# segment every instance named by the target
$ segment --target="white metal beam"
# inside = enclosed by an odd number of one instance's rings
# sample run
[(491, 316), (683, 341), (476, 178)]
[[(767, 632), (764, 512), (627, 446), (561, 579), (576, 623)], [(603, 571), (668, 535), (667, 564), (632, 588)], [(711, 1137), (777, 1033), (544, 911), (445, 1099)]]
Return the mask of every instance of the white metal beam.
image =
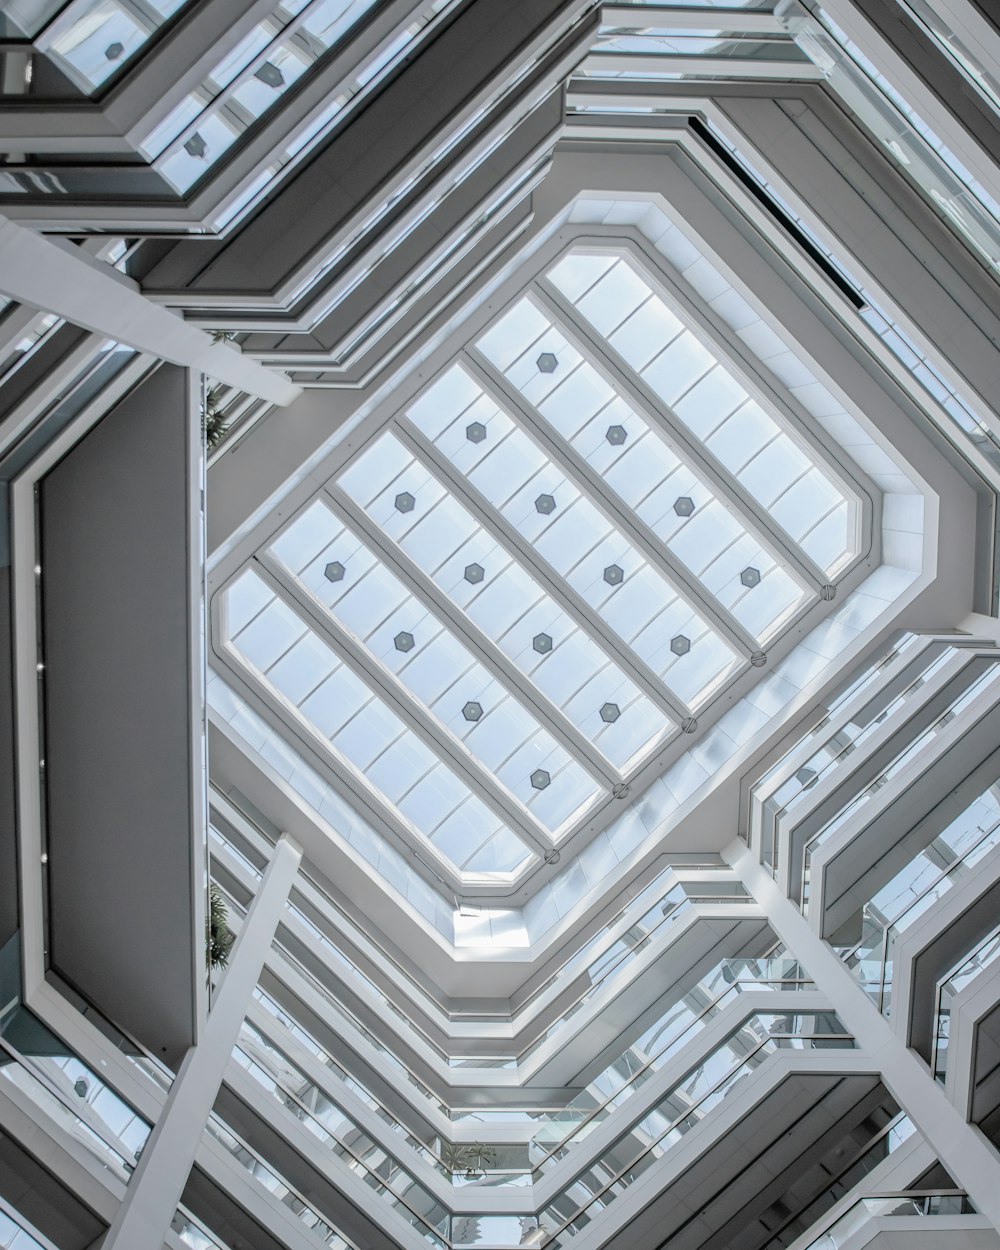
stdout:
[(301, 848), (285, 834), (276, 845), (268, 870), (239, 934), (228, 969), (199, 1043), (188, 1052), (139, 1160), (118, 1213), (103, 1244), (103, 1250), (134, 1250), (138, 1247), (157, 1247), (163, 1244), (202, 1139), (202, 1135), (232, 1053), (301, 860)]
[(203, 373), (253, 395), (279, 405), (288, 405), (302, 392), (283, 374), (270, 370), (226, 344), (213, 344), (208, 335), (142, 295), (133, 285), (108, 269), (107, 275), (87, 257), (78, 255), (33, 231), (0, 216), (0, 292), (20, 302), (53, 312), (70, 322), (162, 359)]
[(776, 934), (801, 963), (881, 1074), (885, 1085), (937, 1152), (940, 1160), (985, 1216), (1000, 1228), (1000, 1167), (995, 1149), (955, 1108), (919, 1058), (904, 1044), (828, 944), (815, 934), (799, 910), (788, 900), (742, 841), (733, 842), (722, 854), (738, 873), (749, 891), (763, 907)]

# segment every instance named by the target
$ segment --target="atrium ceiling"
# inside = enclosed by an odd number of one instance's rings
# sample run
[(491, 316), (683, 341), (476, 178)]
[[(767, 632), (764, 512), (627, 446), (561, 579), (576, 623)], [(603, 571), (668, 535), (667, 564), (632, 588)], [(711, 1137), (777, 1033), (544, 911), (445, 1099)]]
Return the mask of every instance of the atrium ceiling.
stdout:
[[(322, 1234), (338, 1250), (543, 1246), (778, 1250), (812, 1226), (812, 1205), (875, 1145), (887, 1186), (935, 1178), (999, 1224), (990, 1079), (1000, 861), (999, 674), (1000, 23), (986, 0), (13, 0), (0, 15), (0, 487), (0, 633), (12, 657), (0, 675), (0, 825), (12, 829), (0, 905), (21, 977), (0, 1026), (0, 1077), (27, 1072), (0, 1121), (20, 1124), (36, 1077), (61, 1108), (87, 1103), (72, 1141), (100, 1140), (102, 1173), (77, 1178), (73, 1148), (45, 1168), (79, 1198), (90, 1245), (147, 1184), (193, 1067), (212, 1064), (169, 1212), (176, 1245), (290, 1247)], [(87, 691), (95, 741), (112, 722), (140, 810), (106, 860), (69, 860), (59, 826), (80, 829), (57, 770), (69, 691)], [(74, 672), (63, 604), (84, 608), (88, 635), (189, 721), (134, 744), (98, 666)], [(206, 979), (201, 944), (208, 881), (220, 888), (237, 943), (229, 972)], [(98, 893), (107, 878), (163, 933), (136, 960), (123, 912)], [(57, 525), (79, 462), (95, 472), (77, 524)], [(501, 1162), (478, 1179), (455, 1162), (485, 1134)], [(65, 912), (115, 954), (103, 964), (65, 940)], [(191, 766), (167, 803), (148, 798), (169, 754)], [(177, 1240), (190, 1208), (219, 1238)], [(129, 438), (132, 461), (93, 448)], [(91, 816), (105, 799), (85, 776)]]
[[(221, 37), (217, 6), (71, 7), (59, 15), (12, 8), (7, 73), (24, 97), (11, 112), (2, 210), (17, 223), (76, 241), (92, 266), (214, 336), (218, 371), (211, 397), (229, 432), (210, 459), (208, 513), (213, 775), (275, 818), (308, 828), (310, 857), (330, 879), (395, 900), (386, 922), (394, 941), (447, 957), (487, 944), (536, 958), (665, 854), (713, 855), (739, 828), (739, 780), (820, 693), (899, 628), (937, 628), (993, 606), (996, 437), (986, 395), (994, 167), (982, 154), (989, 74), (951, 110), (904, 65), (876, 19), (850, 2), (596, 5), (587, 2), (371, 4), (312, 2), (250, 5)], [(258, 366), (302, 390), (290, 406), (274, 407)], [(934, 40), (933, 20), (907, 4), (900, 19)], [(940, 71), (958, 79), (956, 36)], [(92, 330), (122, 323), (96, 305)], [(15, 52), (19, 20), (32, 50)]]

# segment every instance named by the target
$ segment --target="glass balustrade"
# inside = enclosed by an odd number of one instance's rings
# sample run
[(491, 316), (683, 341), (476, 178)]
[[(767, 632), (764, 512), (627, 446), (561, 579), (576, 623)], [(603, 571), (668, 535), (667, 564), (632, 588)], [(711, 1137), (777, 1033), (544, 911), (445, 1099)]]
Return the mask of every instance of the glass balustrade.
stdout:
[(936, 997), (934, 1031), (931, 1066), (935, 1079), (943, 1085), (946, 1081), (948, 1066), (951, 1016), (955, 998), (964, 990), (973, 983), (980, 973), (993, 964), (1000, 955), (1000, 929), (995, 929), (938, 987)]
[(829, 1185), (807, 1205), (784, 1223), (761, 1250), (786, 1250), (819, 1221), (830, 1208), (860, 1183), (872, 1170), (883, 1162), (915, 1134), (916, 1129), (905, 1114), (899, 1113), (834, 1177)]
[[(477, 1185), (518, 1184), (535, 1179), (621, 1106), (742, 993), (812, 988), (796, 962), (780, 955), (768, 959), (724, 961), (671, 1008), (564, 1108), (555, 1113), (537, 1112), (530, 1117), (540, 1124), (528, 1146), (524, 1167), (498, 1165), (473, 1169)], [(460, 1162), (460, 1147), (440, 1137), (432, 1146), (412, 1135), (359, 1080), (351, 1076), (302, 1029), (294, 1025), (269, 997), (258, 991), (257, 998), (321, 1063), (399, 1137), (402, 1144), (457, 1185), (468, 1181), (467, 1165)], [(258, 1063), (285, 1092), (321, 1118), (329, 1131), (353, 1131), (353, 1122), (337, 1107), (327, 1089), (320, 1089), (269, 1039), (247, 1021), (240, 1043), (246, 1057)]]
[[(102, 1165), (127, 1178), (149, 1134), (151, 1126), (90, 1067), (79, 1059), (40, 1019), (15, 999), (0, 1022), (0, 1078), (13, 1085), (74, 1137), (82, 1142)], [(111, 1042), (120, 1050), (135, 1046), (101, 1019), (97, 1027), (104, 1027)]]
[(890, 1015), (894, 949), (899, 939), (917, 920), (958, 883), (962, 881), (991, 850), (1000, 844), (1000, 798), (992, 786), (953, 821), (931, 844), (912, 859), (862, 908), (862, 938), (853, 948), (840, 948), (841, 957), (864, 990), (885, 1015)]
[(51, 1243), (42, 1243), (29, 1231), (24, 1220), (15, 1209), (0, 1199), (0, 1250), (51, 1250)]
[[(708, 893), (710, 887), (697, 883), (677, 883), (668, 869), (639, 896), (644, 903), (651, 897), (656, 900), (628, 929), (581, 969), (579, 955), (569, 962), (542, 988), (556, 990), (581, 976), (584, 984), (572, 1004), (562, 1011), (560, 1019), (516, 1056), (450, 1056), (432, 1040), (335, 946), (319, 927), (290, 902), (288, 909), (330, 957), (332, 964), (352, 978), (360, 980), (386, 1011), (412, 1032), (414, 1028), (444, 1063), (454, 1068), (514, 1069), (525, 1064), (547, 1042), (551, 1041), (566, 1024), (591, 1003), (599, 990), (630, 963), (649, 951), (651, 945), (667, 936), (672, 926), (697, 903), (753, 903), (739, 882), (727, 882), (722, 887), (727, 893)], [(307, 971), (286, 945), (277, 944), (281, 954), (298, 968)], [(583, 950), (590, 954), (607, 939), (602, 931)], [(324, 987), (325, 995), (333, 996), (329, 987)], [(706, 892), (699, 896), (693, 893), (701, 889)], [(315, 983), (316, 977), (307, 973)]]
[(171, 1229), (183, 1245), (194, 1250), (228, 1250), (227, 1246), (210, 1232), (188, 1212), (179, 1207), (171, 1223)]
[(905, 177), (909, 178), (993, 274), (1000, 270), (1000, 206), (995, 199), (838, 24), (815, 0), (806, 1), (816, 20), (796, 30), (795, 37), (803, 49), (822, 70), (837, 93)]
[(970, 444), (996, 469), (1000, 469), (1000, 437), (990, 428), (989, 421), (996, 418), (946, 377), (948, 367), (915, 340), (840, 254), (835, 253), (817, 234), (801, 214), (796, 211), (730, 138), (709, 121), (704, 125), (777, 206), (794, 224), (856, 294), (858, 299), (857, 315), (875, 332), (897, 360), (946, 416), (950, 433), (959, 437), (960, 443)]
[[(374, 6), (374, 0), (298, 0), (293, 4), (284, 4), (256, 25), (169, 114), (144, 140), (141, 150), (179, 192), (189, 192), (251, 127), (273, 111), (296, 82), (332, 59), (363, 26)], [(314, 117), (290, 144), (281, 165), (332, 125), (367, 87), (381, 79), (405, 56), (424, 30), (454, 0), (432, 0), (411, 13), (409, 20), (365, 55), (337, 84), (320, 116)]]
[[(819, 742), (818, 749), (766, 798), (764, 805), (767, 834), (763, 847), (764, 861), (772, 870), (776, 869), (778, 836), (782, 820), (805, 807), (811, 797), (810, 792), (822, 782), (829, 780), (873, 734), (890, 721), (898, 719), (911, 707), (914, 698), (934, 676), (951, 662), (957, 653), (957, 648), (946, 647), (928, 653), (927, 664), (902, 691), (881, 699), (876, 695), (866, 704), (859, 719), (846, 722)], [(773, 771), (759, 783), (762, 788), (777, 770)], [(887, 658), (886, 663), (901, 653), (898, 649)], [(818, 741), (822, 736), (818, 728), (813, 735)], [(828, 716), (822, 725), (829, 726)]]
[(994, 112), (1000, 115), (1000, 78), (989, 70), (978, 49), (968, 38), (964, 39), (950, 26), (927, 0), (896, 0), (902, 9), (923, 29)]
[(45, 52), (86, 94), (94, 94), (136, 56), (171, 18), (175, 17), (190, 4), (190, 0), (145, 0), (140, 4), (122, 0), (77, 0), (63, 13), (55, 36), (45, 45)]
[(13, 1087), (73, 1140), (80, 1143), (97, 1163), (118, 1179), (128, 1182), (138, 1155), (150, 1131), (149, 1127), (86, 1066), (67, 1054), (24, 1056), (17, 1051), (4, 1037), (0, 1042), (0, 1080)]
[(334, 1250), (356, 1250), (355, 1246), (326, 1221), (304, 1197), (295, 1190), (244, 1141), (229, 1129), (213, 1113), (206, 1126), (207, 1133), (278, 1202), (289, 1209), (320, 1243)]
[[(893, 1195), (875, 1195), (861, 1198), (827, 1228), (803, 1246), (803, 1250), (844, 1250), (848, 1247), (858, 1245), (857, 1236), (873, 1218), (925, 1216), (931, 1218), (953, 1216), (974, 1213), (974, 1208), (965, 1194), (960, 1191), (932, 1192), (912, 1191)], [(944, 1229), (938, 1235), (946, 1239), (948, 1234)], [(948, 1243), (943, 1240), (937, 1244), (944, 1246)]]
[(899, 751), (877, 778), (857, 794), (811, 838), (805, 848), (802, 875), (802, 911), (808, 914), (813, 859), (818, 851), (829, 839), (831, 835), (872, 800), (878, 792), (909, 763), (927, 750), (936, 738), (978, 698), (1000, 679), (1000, 665), (992, 665), (955, 699), (944, 713), (917, 735)]
[(735, 1088), (771, 1056), (784, 1049), (851, 1048), (853, 1043), (832, 1013), (805, 1013), (800, 1016), (760, 1014), (739, 1029), (701, 1063), (675, 1084), (653, 1110), (602, 1154), (601, 1158), (540, 1212), (539, 1222), (543, 1235), (539, 1244), (555, 1246), (566, 1244), (665, 1155), (676, 1143), (734, 1092)]
[[(232, 1056), (267, 1094), (373, 1190), (378, 1197), (389, 1204), (421, 1237), (444, 1250), (447, 1244), (450, 1218), (448, 1211), (354, 1121), (312, 1085), (303, 1080), (304, 1088), (314, 1105), (310, 1107), (276, 1080), (273, 1075), (238, 1046)], [(350, 1145), (343, 1139), (349, 1137)]]
[[(694, 1068), (687, 1071), (640, 1121), (626, 1130), (582, 1178), (575, 1179), (540, 1215), (540, 1228), (547, 1238), (578, 1230), (593, 1217), (595, 1204), (602, 1209), (695, 1124), (699, 1122), (768, 1057), (782, 1049), (842, 1048), (854, 1045), (831, 1012), (780, 1013), (762, 1012), (734, 1030)], [(256, 1083), (396, 1210), (425, 1239), (441, 1245), (477, 1244), (456, 1236), (456, 1225), (475, 1224), (478, 1238), (503, 1236), (511, 1217), (482, 1214), (450, 1217), (445, 1208), (369, 1135), (258, 1032), (249, 1027), (233, 1056)], [(406, 1143), (442, 1170), (441, 1161), (408, 1133)], [(567, 1141), (546, 1156), (551, 1161), (566, 1157)], [(483, 1176), (484, 1183), (503, 1184), (501, 1178)], [(243, 1048), (251, 1036), (254, 1056)], [(524, 1233), (523, 1217), (517, 1217), (519, 1231)]]

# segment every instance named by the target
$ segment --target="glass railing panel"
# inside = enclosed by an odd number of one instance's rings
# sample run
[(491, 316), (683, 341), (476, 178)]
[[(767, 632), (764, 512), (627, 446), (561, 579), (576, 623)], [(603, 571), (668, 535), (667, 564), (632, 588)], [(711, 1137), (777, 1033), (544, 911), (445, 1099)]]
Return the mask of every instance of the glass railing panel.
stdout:
[[(929, 1218), (970, 1214), (975, 1210), (966, 1195), (957, 1191), (949, 1193), (911, 1192), (888, 1196), (870, 1196), (861, 1198), (844, 1213), (806, 1245), (802, 1250), (842, 1250), (858, 1244), (857, 1237), (871, 1219), (899, 1216), (923, 1216)], [(946, 1245), (947, 1232), (942, 1231), (940, 1245)]]
[(716, 1017), (744, 993), (811, 988), (811, 982), (782, 975), (802, 972), (794, 961), (781, 957), (774, 960), (725, 961), (677, 1002), (672, 1004), (627, 1050), (597, 1076), (560, 1111), (548, 1117), (535, 1134), (528, 1152), (535, 1171), (543, 1170), (553, 1157), (562, 1158), (569, 1147), (578, 1143), (617, 1110)]
[[(188, 192), (253, 125), (278, 107), (282, 98), (298, 79), (328, 61), (360, 29), (375, 5), (375, 0), (313, 0), (282, 21), (277, 14), (257, 25), (171, 113), (146, 139), (141, 149), (178, 191)], [(408, 23), (361, 61), (339, 84), (321, 118), (311, 124), (326, 130), (368, 85), (386, 74), (410, 49), (423, 30), (453, 0), (432, 0), (413, 13)], [(311, 138), (307, 132), (291, 142), (282, 165)]]
[(887, 1015), (890, 1011), (894, 948), (900, 937), (924, 914), (957, 884), (961, 882), (992, 849), (1000, 844), (1000, 802), (992, 786), (963, 812), (931, 844), (912, 859), (862, 910), (862, 936), (856, 946), (839, 951), (842, 958), (862, 987)]
[(334, 1250), (355, 1250), (354, 1246), (320, 1215), (317, 1211), (255, 1152), (220, 1121), (216, 1116), (212, 1115), (206, 1127), (207, 1133), (243, 1168), (250, 1174), (257, 1183), (294, 1214), (301, 1223), (323, 1244)]
[(15, 1209), (0, 1199), (0, 1250), (51, 1250), (51, 1243), (42, 1244), (28, 1229), (25, 1222)]
[[(288, 1057), (247, 1020), (241, 1030), (241, 1047), (257, 1061), (330, 1127), (335, 1130), (336, 1107), (329, 1096), (296, 1067)], [(410, 1149), (414, 1151), (429, 1165), (443, 1172), (447, 1170), (440, 1157), (431, 1150), (426, 1143), (401, 1124), (362, 1083), (350, 1075), (330, 1057), (324, 1055), (323, 1060), (334, 1078), (356, 1097)], [(344, 1123), (351, 1122), (342, 1117)]]
[(948, 1065), (951, 1014), (955, 998), (1000, 957), (1000, 928), (992, 932), (938, 987), (935, 1015), (931, 1066), (935, 1079), (943, 1085), (946, 1080)]
[(961, 442), (968, 442), (996, 468), (1000, 470), (1000, 438), (989, 427), (990, 414), (977, 415), (978, 404), (949, 381), (938, 359), (911, 337), (845, 261), (828, 247), (800, 214), (796, 212), (739, 148), (722, 132), (708, 121), (708, 128), (776, 204), (790, 219), (858, 295), (861, 306), (856, 312), (877, 335), (924, 392), (935, 402), (931, 414), (942, 413), (951, 432), (958, 435)]
[(165, 23), (189, 4), (191, 0), (145, 0), (141, 5), (126, 0), (77, 0), (70, 8), (69, 14), (62, 14), (58, 33), (44, 51), (86, 94), (93, 94), (138, 54)]
[(660, 1103), (614, 1145), (599, 1162), (578, 1177), (570, 1189), (540, 1212), (540, 1225), (547, 1235), (547, 1244), (557, 1246), (568, 1242), (666, 1153), (773, 1054), (784, 1048), (853, 1047), (853, 1040), (842, 1032), (833, 1013), (806, 1013), (801, 1016), (760, 1016), (728, 1039), (716, 1052), (678, 1082)]
[(811, 838), (805, 849), (803, 860), (802, 891), (802, 911), (808, 912), (812, 863), (814, 856), (836, 830), (868, 803), (882, 787), (901, 771), (910, 761), (922, 753), (974, 701), (1000, 679), (1000, 665), (992, 665), (964, 690), (939, 717), (902, 748), (876, 779), (855, 796)]
[(171, 1223), (171, 1229), (183, 1245), (189, 1247), (193, 1250), (228, 1250), (227, 1246), (210, 1232), (188, 1212), (179, 1207)]
[(924, 30), (993, 111), (1000, 114), (1000, 79), (987, 68), (977, 49), (967, 40), (962, 39), (926, 0), (897, 0), (898, 5)]
[(359, 1018), (336, 997), (331, 990), (276, 940), (274, 947), (275, 952), (301, 975), (321, 997), (348, 1020), (372, 1049), (376, 1057), (376, 1063), (389, 1065), (398, 1073), (425, 1099), (444, 1115), (448, 1115), (448, 1107), (430, 1091), (385, 1044), (368, 1029)]
[(785, 1250), (813, 1227), (832, 1206), (851, 1192), (872, 1171), (893, 1154), (896, 1150), (913, 1136), (916, 1130), (909, 1118), (900, 1113), (834, 1177), (826, 1189), (782, 1225), (760, 1250)]
[[(285, 1086), (288, 1076), (280, 1083), (265, 1069), (238, 1046), (233, 1050), (233, 1057), (267, 1094), (356, 1174), (414, 1228), (423, 1237), (444, 1248), (450, 1214), (358, 1125), (313, 1085), (314, 1094), (307, 1094), (315, 1105), (307, 1106), (299, 1093), (291, 1093)], [(343, 1140), (350, 1135), (350, 1146)]]
[[(128, 1182), (135, 1165), (137, 1153), (149, 1132), (148, 1126), (133, 1123), (137, 1118), (131, 1115), (126, 1117), (114, 1116), (115, 1124), (121, 1124), (132, 1144), (127, 1144), (103, 1118), (99, 1111), (93, 1115), (83, 1110), (83, 1105), (96, 1090), (88, 1089), (81, 1095), (76, 1095), (76, 1101), (81, 1104), (79, 1110), (74, 1104), (73, 1097), (60, 1092), (43, 1077), (32, 1070), (29, 1062), (15, 1057), (5, 1046), (6, 1054), (0, 1054), (0, 1080), (7, 1082), (29, 1098), (36, 1107), (62, 1129), (68, 1137), (82, 1144), (90, 1155), (119, 1179)], [(114, 1097), (104, 1086), (99, 1091), (107, 1094), (103, 1101), (105, 1111), (113, 1105)]]
[[(559, 1151), (559, 1157), (617, 1109), (714, 1018), (742, 993), (811, 988), (798, 962), (780, 953), (766, 959), (724, 961), (686, 994), (684, 1001), (671, 1007), (622, 1056), (597, 1076), (569, 1105), (555, 1112), (534, 1112), (528, 1116), (539, 1126), (521, 1161), (507, 1153), (505, 1160), (473, 1169), (476, 1185), (524, 1184), (527, 1174), (538, 1173)], [(470, 1180), (460, 1156), (461, 1148), (440, 1137), (430, 1146), (403, 1126), (362, 1083), (354, 1078), (301, 1028), (293, 1024), (272, 999), (258, 988), (255, 997), (295, 1037), (400, 1138), (401, 1145), (416, 1151), (423, 1160), (458, 1185)], [(240, 1045), (247, 1052), (242, 1060), (255, 1059), (278, 1086), (302, 1104), (333, 1134), (342, 1134), (353, 1122), (272, 1043), (247, 1021)], [(497, 1113), (497, 1119), (509, 1120), (507, 1113)]]
[(889, 157), (893, 164), (920, 189), (939, 213), (993, 273), (1000, 271), (1000, 205), (869, 59), (818, 3), (806, 0), (816, 19), (794, 35), (806, 52), (824, 72), (830, 84)]

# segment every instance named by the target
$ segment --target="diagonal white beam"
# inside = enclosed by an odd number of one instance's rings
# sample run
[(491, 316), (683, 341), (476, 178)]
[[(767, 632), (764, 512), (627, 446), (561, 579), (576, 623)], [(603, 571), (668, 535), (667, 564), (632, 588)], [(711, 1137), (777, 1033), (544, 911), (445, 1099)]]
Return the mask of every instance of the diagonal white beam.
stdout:
[(285, 376), (269, 369), (226, 344), (213, 344), (209, 335), (142, 295), (133, 284), (74, 251), (0, 215), (0, 292), (18, 301), (54, 313), (68, 321), (166, 361), (201, 372), (242, 391), (282, 406), (290, 404), (302, 391)]
[(1000, 1228), (1000, 1163), (996, 1152), (983, 1135), (965, 1120), (916, 1054), (904, 1044), (828, 944), (815, 933), (808, 922), (739, 839), (722, 852), (725, 860), (734, 868), (749, 891), (762, 906), (775, 933), (804, 966), (819, 990), (825, 994), (838, 1016), (877, 1067), (887, 1088), (937, 1153), (946, 1168), (987, 1218)]
[(301, 861), (301, 848), (286, 834), (277, 843), (262, 884), (241, 928), (228, 969), (199, 1042), (187, 1054), (128, 1185), (125, 1198), (103, 1244), (103, 1250), (135, 1250), (162, 1246), (186, 1183), (239, 1032)]

